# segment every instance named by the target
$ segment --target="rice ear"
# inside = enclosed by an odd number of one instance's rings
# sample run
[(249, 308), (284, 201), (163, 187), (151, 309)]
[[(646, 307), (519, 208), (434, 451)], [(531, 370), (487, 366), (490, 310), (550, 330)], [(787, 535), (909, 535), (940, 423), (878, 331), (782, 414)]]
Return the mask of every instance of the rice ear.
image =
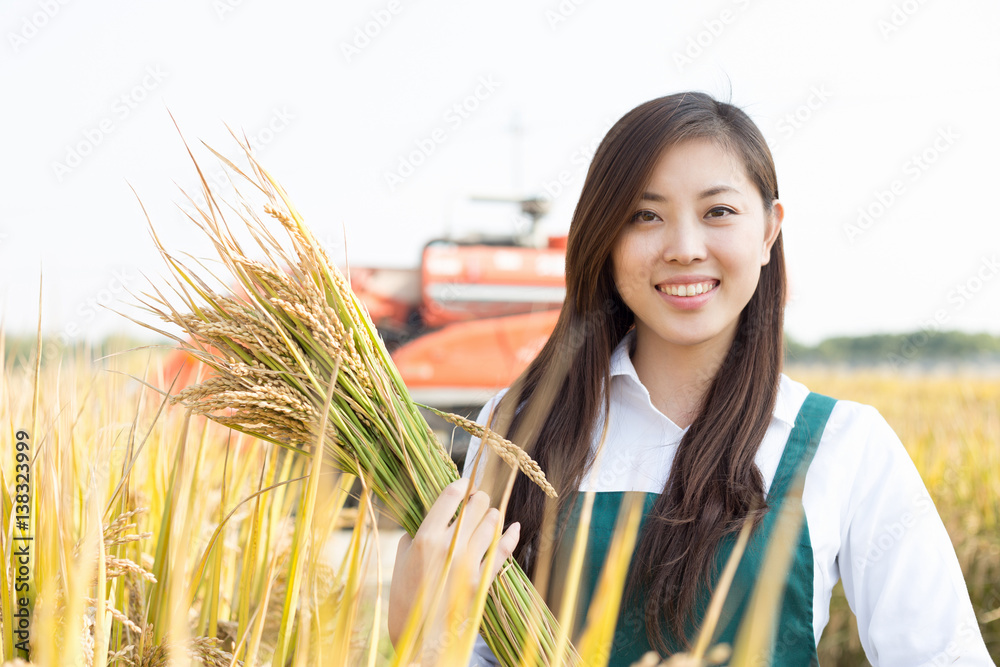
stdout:
[(471, 435), (477, 437), (486, 444), (506, 463), (513, 468), (518, 468), (546, 493), (550, 498), (558, 498), (558, 494), (548, 481), (540, 467), (524, 450), (487, 427), (480, 425), (473, 421), (458, 415), (441, 411), (422, 404), (420, 405), (454, 425), (458, 426)]

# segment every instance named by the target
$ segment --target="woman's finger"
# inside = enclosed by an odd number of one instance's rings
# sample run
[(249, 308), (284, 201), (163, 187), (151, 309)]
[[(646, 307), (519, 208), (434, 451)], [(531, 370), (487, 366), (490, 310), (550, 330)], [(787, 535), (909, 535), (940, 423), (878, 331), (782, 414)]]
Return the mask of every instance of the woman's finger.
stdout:
[(475, 563), (481, 562), (493, 539), (500, 516), (499, 510), (495, 508), (490, 508), (486, 513), (470, 537), (468, 544), (467, 553), (470, 560)]
[[(470, 479), (462, 478), (453, 482), (444, 488), (439, 496), (432, 505), (422, 522), (418, 531), (424, 530), (433, 532), (444, 531), (448, 526), (459, 506), (466, 496), (466, 492), (470, 490)], [(471, 490), (475, 490), (474, 485)]]
[(462, 511), (461, 524), (459, 530), (459, 534), (456, 539), (457, 543), (464, 545), (468, 543), (471, 537), (482, 521), (490, 509), (490, 500), (488, 494), (482, 491), (478, 491), (469, 498)]
[(492, 571), (490, 574), (490, 584), (494, 581), (500, 570), (513, 553), (519, 540), (520, 528), (519, 522), (515, 522), (509, 526), (507, 530), (502, 536), (498, 543)]

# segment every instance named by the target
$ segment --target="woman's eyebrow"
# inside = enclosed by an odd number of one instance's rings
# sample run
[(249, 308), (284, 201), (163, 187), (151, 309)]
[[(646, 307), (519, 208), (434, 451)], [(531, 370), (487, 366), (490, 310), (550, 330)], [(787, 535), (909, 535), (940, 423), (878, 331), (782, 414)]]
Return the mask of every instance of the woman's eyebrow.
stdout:
[[(711, 187), (701, 192), (698, 197), (700, 199), (708, 198), (724, 192), (730, 192), (740, 195), (740, 191), (733, 187), (728, 185), (720, 184)], [(644, 192), (641, 197), (642, 201), (664, 202), (668, 201), (665, 197), (659, 194), (651, 192)]]

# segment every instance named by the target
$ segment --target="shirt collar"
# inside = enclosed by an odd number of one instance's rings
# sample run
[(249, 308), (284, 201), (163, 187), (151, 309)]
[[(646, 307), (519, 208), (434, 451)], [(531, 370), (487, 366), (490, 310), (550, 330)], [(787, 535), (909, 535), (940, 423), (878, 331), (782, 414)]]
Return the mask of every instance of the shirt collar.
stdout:
[[(783, 372), (780, 377), (773, 417), (793, 427), (800, 406), (802, 402), (801, 397), (796, 396), (792, 382)], [(633, 328), (624, 336), (613, 351), (610, 361), (610, 377), (625, 376), (629, 378), (639, 387), (646, 388), (642, 384), (631, 361), (630, 352), (635, 336), (635, 329)]]
[(636, 383), (641, 384), (630, 358), (631, 347), (635, 337), (635, 328), (628, 331), (618, 344), (612, 353), (610, 363), (610, 376), (625, 375), (632, 378)]

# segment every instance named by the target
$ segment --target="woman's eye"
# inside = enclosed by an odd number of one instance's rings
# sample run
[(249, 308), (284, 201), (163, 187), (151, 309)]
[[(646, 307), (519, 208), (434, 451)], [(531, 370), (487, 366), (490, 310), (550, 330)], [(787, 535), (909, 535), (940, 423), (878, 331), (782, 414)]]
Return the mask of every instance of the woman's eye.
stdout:
[(632, 220), (635, 222), (650, 222), (654, 221), (658, 218), (657, 214), (651, 211), (647, 210), (643, 210), (634, 214)]
[(727, 207), (718, 206), (712, 209), (708, 213), (708, 217), (718, 218), (723, 217), (725, 213), (734, 214), (736, 212)]

